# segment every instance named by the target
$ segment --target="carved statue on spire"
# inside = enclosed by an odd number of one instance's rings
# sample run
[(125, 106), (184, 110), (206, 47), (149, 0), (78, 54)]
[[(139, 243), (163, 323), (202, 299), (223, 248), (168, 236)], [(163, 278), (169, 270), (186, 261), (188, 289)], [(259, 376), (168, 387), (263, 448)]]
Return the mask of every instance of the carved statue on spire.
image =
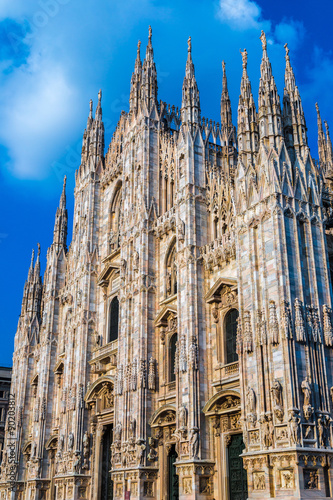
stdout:
[(246, 49), (245, 47), (243, 52), (240, 48), (240, 52), (242, 56), (243, 66), (244, 70), (247, 66), (247, 64), (248, 54)]
[(286, 60), (289, 60), (289, 52), (288, 43), (285, 43), (284, 48), (285, 48), (286, 56), (285, 55)]
[(191, 35), (188, 39), (188, 43), (187, 41), (188, 45), (188, 52), (191, 52), (192, 47), (191, 42)]
[(149, 27), (149, 37), (148, 38), (150, 43), (151, 43), (152, 33), (152, 29), (150, 25)]
[(261, 30), (260, 41), (261, 39), (262, 45), (263, 50), (266, 50), (267, 48), (267, 41), (266, 36), (263, 30)]

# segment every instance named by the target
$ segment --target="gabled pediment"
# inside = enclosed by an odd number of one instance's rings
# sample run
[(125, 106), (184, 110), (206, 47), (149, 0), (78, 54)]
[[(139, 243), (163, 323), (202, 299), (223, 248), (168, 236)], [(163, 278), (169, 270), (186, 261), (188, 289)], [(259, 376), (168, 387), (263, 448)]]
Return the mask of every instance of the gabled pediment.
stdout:
[(224, 289), (230, 291), (238, 290), (237, 289), (237, 280), (233, 278), (228, 278), (220, 277), (216, 282), (213, 287), (209, 290), (205, 297), (206, 302), (210, 303), (221, 302), (221, 296)]
[(158, 315), (155, 321), (155, 326), (159, 327), (162, 326), (167, 326), (171, 315), (173, 317), (177, 316), (177, 307), (168, 305), (165, 305)]
[(118, 260), (120, 256), (120, 249), (117, 249), (105, 259), (103, 261), (104, 266), (102, 270), (97, 279), (97, 284), (102, 287), (106, 287), (108, 286), (109, 280), (111, 275), (114, 270), (119, 270), (121, 266), (120, 260)]

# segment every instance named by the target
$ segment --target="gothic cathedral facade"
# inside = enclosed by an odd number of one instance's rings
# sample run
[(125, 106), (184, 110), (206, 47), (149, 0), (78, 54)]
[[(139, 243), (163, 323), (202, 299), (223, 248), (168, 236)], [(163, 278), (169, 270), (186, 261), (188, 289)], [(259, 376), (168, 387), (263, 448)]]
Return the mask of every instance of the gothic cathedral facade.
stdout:
[(16, 336), (10, 406), (0, 480), (0, 500), (76, 500), (145, 499), (166, 500), (327, 499), (333, 496), (333, 344), (331, 272), (333, 263), (333, 153), (328, 127), (324, 130), (317, 106), (319, 162), (310, 157), (305, 118), (287, 47), (283, 103), (279, 97), (267, 51), (266, 34), (261, 33), (262, 57), (258, 104), (256, 108), (247, 71), (247, 51), (242, 52), (243, 68), (238, 109), (237, 131), (233, 124), (224, 63), (220, 124), (202, 118), (190, 38), (180, 110), (157, 99), (157, 79), (150, 28), (145, 58), (142, 63), (139, 44), (131, 84), (129, 113), (122, 112), (106, 154), (100, 92), (94, 116), (92, 102), (83, 141), (81, 163), (75, 175), (75, 200), (72, 241), (67, 249), (67, 219), (65, 181), (57, 213), (43, 281), (40, 272), (40, 248), (29, 269)]

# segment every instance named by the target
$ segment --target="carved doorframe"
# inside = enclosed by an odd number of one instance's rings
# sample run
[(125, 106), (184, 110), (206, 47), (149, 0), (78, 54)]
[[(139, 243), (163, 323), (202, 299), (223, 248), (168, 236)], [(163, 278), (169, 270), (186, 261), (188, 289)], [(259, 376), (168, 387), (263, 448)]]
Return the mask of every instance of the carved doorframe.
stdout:
[(221, 499), (230, 500), (229, 489), (229, 474), (228, 451), (228, 445), (230, 444), (231, 436), (237, 434), (242, 434), (241, 419), (241, 401), (239, 392), (232, 390), (222, 390), (213, 396), (206, 404), (203, 410), (206, 416), (210, 421), (210, 425), (215, 451), (215, 457), (217, 472), (214, 477), (214, 492), (221, 492)]
[(154, 438), (154, 443), (158, 451), (159, 469), (160, 474), (158, 479), (159, 483), (160, 498), (168, 498), (168, 459), (169, 453), (173, 445), (175, 446), (178, 457), (179, 457), (179, 442), (174, 434), (176, 430), (176, 409), (173, 405), (169, 404), (161, 407), (154, 413), (150, 421), (150, 425), (152, 429)]
[(91, 478), (91, 500), (98, 500), (101, 494), (101, 490), (103, 451), (103, 437), (108, 425), (114, 425), (114, 381), (110, 376), (106, 376), (99, 377), (89, 389), (86, 395), (85, 400), (91, 412), (91, 433), (92, 437), (90, 462)]

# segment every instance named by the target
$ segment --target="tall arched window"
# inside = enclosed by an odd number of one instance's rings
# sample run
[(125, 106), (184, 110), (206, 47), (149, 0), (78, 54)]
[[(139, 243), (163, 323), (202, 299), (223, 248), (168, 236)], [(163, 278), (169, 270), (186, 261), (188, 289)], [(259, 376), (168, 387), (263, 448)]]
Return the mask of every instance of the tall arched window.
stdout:
[(225, 317), (225, 328), (226, 350), (226, 363), (232, 363), (238, 361), (238, 355), (236, 351), (237, 335), (237, 322), (239, 314), (237, 309), (232, 309), (228, 311)]
[(170, 251), (169, 256), (167, 260), (167, 295), (173, 295), (177, 293), (177, 273), (176, 258), (175, 260), (176, 254), (176, 249), (175, 244)]
[(111, 302), (110, 307), (109, 331), (109, 342), (111, 342), (118, 339), (119, 316), (119, 301), (117, 297), (114, 297)]
[(110, 251), (114, 250), (119, 247), (119, 224), (120, 220), (121, 200), (122, 193), (121, 189), (121, 185), (119, 185), (114, 195), (113, 200), (111, 205), (110, 216), (110, 232), (109, 239)]
[(176, 360), (177, 340), (177, 333), (174, 333), (171, 337), (169, 343), (169, 382), (174, 382), (176, 379), (175, 369), (176, 365)]

